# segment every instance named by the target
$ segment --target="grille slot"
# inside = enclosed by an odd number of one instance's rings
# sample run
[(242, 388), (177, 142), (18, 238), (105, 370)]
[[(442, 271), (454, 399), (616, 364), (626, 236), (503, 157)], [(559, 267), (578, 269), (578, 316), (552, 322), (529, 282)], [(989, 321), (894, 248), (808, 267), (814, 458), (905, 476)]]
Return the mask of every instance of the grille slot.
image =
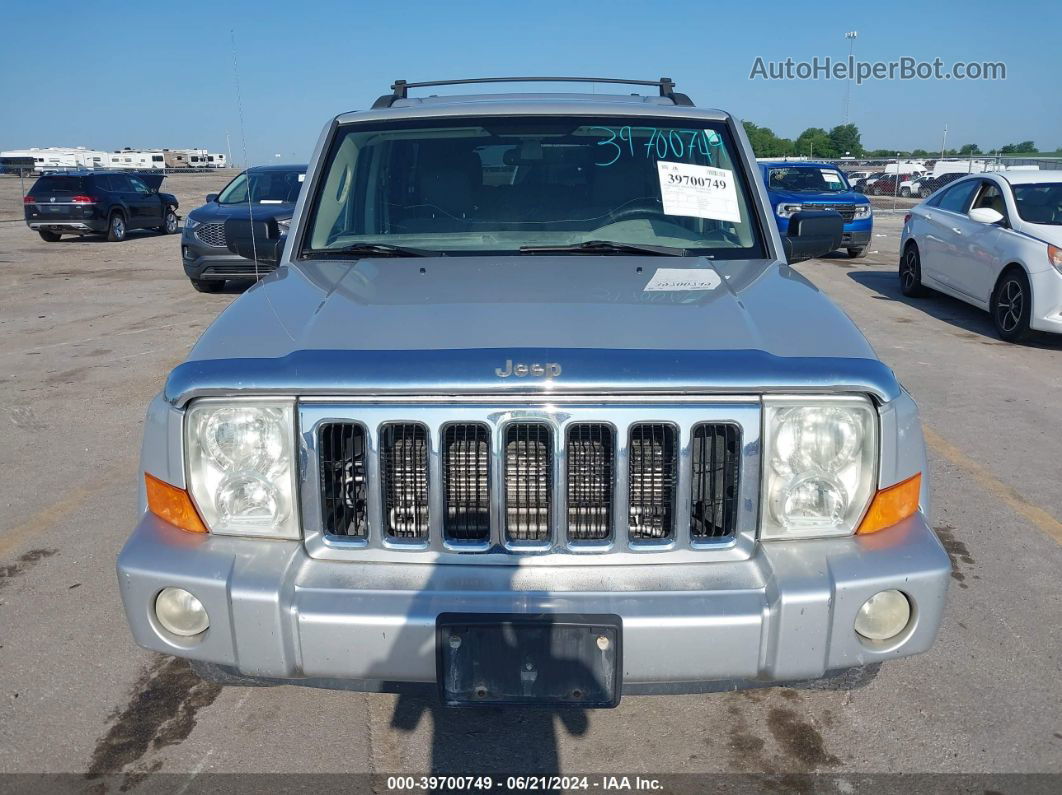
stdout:
[(629, 535), (632, 540), (665, 540), (673, 537), (676, 470), (676, 431), (673, 426), (660, 423), (645, 423), (633, 426), (630, 433), (629, 454)]
[(734, 534), (737, 511), (740, 470), (740, 430), (735, 424), (700, 424), (694, 427), (691, 444), (692, 476), (691, 515), (691, 536), (695, 539), (708, 539), (726, 537)]
[(566, 446), (568, 537), (572, 541), (604, 540), (610, 538), (613, 521), (614, 465), (614, 436), (611, 426), (599, 423), (584, 423), (569, 426)]
[(395, 423), (383, 426), (380, 443), (380, 471), (383, 501), (383, 519), (385, 534), (393, 538), (416, 539), (428, 539), (428, 439), (426, 426), (413, 423)]
[(366, 436), (363, 426), (350, 423), (329, 423), (319, 427), (320, 469), (323, 520), (326, 533), (348, 537), (367, 538)]
[(443, 443), (443, 474), (445, 493), (444, 531), (447, 538), (458, 540), (487, 541), (490, 535), (490, 470), (491, 456), (489, 427), (482, 424), (458, 424), (445, 427)]
[(506, 507), (506, 535), (509, 540), (522, 541), (544, 541), (550, 538), (552, 527), (551, 515), (552, 501), (552, 441), (550, 427), (544, 424), (532, 423), (515, 423), (506, 426), (504, 455)]
[(227, 247), (227, 242), (225, 234), (225, 228), (223, 223), (207, 223), (199, 225), (194, 231), (195, 237), (202, 242), (212, 247), (223, 248)]

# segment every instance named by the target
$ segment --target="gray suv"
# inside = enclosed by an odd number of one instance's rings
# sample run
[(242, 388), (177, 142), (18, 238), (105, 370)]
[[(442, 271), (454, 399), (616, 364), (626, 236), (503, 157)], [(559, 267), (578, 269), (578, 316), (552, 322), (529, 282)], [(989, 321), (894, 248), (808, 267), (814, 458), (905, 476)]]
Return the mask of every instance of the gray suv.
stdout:
[(815, 678), (928, 650), (941, 624), (950, 560), (929, 525), (929, 475), (917, 406), (849, 319), (787, 262), (836, 249), (844, 225), (836, 212), (797, 212), (781, 238), (743, 126), (726, 112), (698, 108), (663, 78), (646, 95), (522, 94), (412, 98), (401, 80), (369, 110), (340, 114), (324, 128), (287, 234), (274, 223), (233, 218), (226, 225), (231, 247), (281, 267), (229, 306), (172, 374), (146, 414), (138, 524), (117, 560), (120, 588), (132, 634), (143, 647), (192, 659), (203, 674), (224, 681), (286, 682), (369, 690), (427, 687), (449, 705), (494, 704), (613, 706), (624, 693), (691, 692)]
[(232, 218), (247, 218), (249, 214), (260, 220), (271, 219), (285, 226), (291, 218), (307, 169), (307, 165), (272, 165), (252, 167), (239, 174), (218, 194), (208, 194), (204, 205), (190, 212), (185, 220), (181, 241), (181, 256), (185, 272), (195, 289), (201, 292), (218, 292), (228, 279), (256, 278), (274, 270), (275, 264), (255, 263), (230, 252), (225, 234), (225, 222)]

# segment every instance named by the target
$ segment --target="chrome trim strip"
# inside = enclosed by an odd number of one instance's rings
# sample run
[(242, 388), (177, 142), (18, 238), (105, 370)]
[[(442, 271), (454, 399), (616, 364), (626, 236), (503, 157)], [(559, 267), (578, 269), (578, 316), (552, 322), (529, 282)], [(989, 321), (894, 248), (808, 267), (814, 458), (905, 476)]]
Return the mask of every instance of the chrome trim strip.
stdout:
[[(695, 394), (851, 392), (874, 395), (880, 402), (889, 402), (901, 394), (893, 372), (877, 359), (830, 357), (781, 357), (755, 350), (551, 349), (489, 349), (423, 350), (300, 350), (283, 357), (189, 360), (173, 369), (163, 392), (168, 401), (180, 407), (196, 396), (217, 395), (296, 393), (309, 396), (364, 395), (450, 396), (471, 395), (533, 395), (539, 401), (559, 399), (561, 395), (593, 394), (603, 401), (613, 394)], [(532, 376), (499, 378), (494, 371), (508, 359), (529, 362), (561, 362), (563, 374), (554, 378)]]
[[(538, 404), (505, 402), (443, 405), (417, 402), (300, 401), (298, 407), (301, 506), (305, 546), (312, 558), (373, 562), (533, 565), (585, 564), (591, 555), (595, 564), (665, 563), (749, 559), (755, 549), (759, 510), (761, 402), (756, 396), (695, 401), (687, 397), (681, 401), (609, 404), (599, 399), (582, 403)], [(553, 435), (553, 523), (551, 540), (541, 543), (508, 542), (504, 536), (505, 517), (504, 444), (506, 425), (523, 420), (548, 423)], [(442, 478), (441, 434), (446, 425), (453, 423), (484, 423), (491, 432), (491, 536), (488, 544), (445, 541), (443, 537), (444, 488)], [(566, 509), (566, 442), (568, 425), (583, 422), (607, 423), (615, 429), (614, 539), (606, 543), (568, 541)], [(692, 428), (701, 422), (733, 422), (742, 431), (742, 456), (736, 534), (720, 540), (695, 542), (690, 537), (691, 452)], [(382, 537), (383, 520), (379, 452), (380, 428), (391, 422), (417, 422), (429, 428), (429, 539), (427, 543), (391, 541)], [(679, 473), (676, 487), (675, 536), (670, 542), (629, 542), (628, 484), (629, 441), (631, 426), (647, 422), (671, 423), (677, 431)], [(367, 540), (354, 540), (323, 533), (317, 449), (318, 427), (326, 422), (356, 422), (366, 427), (369, 529)]]

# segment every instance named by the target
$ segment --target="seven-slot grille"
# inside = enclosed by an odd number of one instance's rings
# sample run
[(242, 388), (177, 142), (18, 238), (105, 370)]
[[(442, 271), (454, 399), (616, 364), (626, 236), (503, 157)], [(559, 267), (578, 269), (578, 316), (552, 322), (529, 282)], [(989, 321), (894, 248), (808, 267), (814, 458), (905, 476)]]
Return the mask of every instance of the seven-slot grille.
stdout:
[(381, 478), (385, 533), (392, 538), (425, 539), (428, 534), (428, 440), (425, 426), (414, 423), (394, 423), (385, 426), (381, 435)]
[(490, 432), (487, 426), (479, 423), (449, 424), (443, 434), (443, 475), (445, 487), (445, 502), (444, 531), (447, 538), (466, 541), (488, 541), (490, 532)]
[(195, 237), (207, 245), (219, 248), (224, 248), (227, 246), (224, 223), (205, 223), (197, 227), (194, 231)]
[(614, 476), (614, 435), (611, 426), (598, 423), (580, 423), (569, 426), (566, 451), (568, 534), (571, 541), (604, 540), (609, 538), (612, 527)]
[[(454, 422), (443, 425), (437, 434), (421, 423), (383, 423), (379, 429), (377, 458), (371, 459), (368, 433), (360, 423), (329, 421), (318, 426), (317, 433), (323, 529), (327, 535), (366, 539), (372, 534), (397, 542), (428, 542), (434, 509), (442, 512), (434, 521), (448, 543), (472, 543), (474, 549), (502, 540), (515, 548), (556, 543), (560, 521), (559, 539), (570, 545), (610, 543), (616, 536), (616, 508), (625, 519), (627, 539), (632, 544), (665, 544), (675, 540), (680, 454), (689, 480), (689, 540), (711, 542), (732, 537), (737, 529), (742, 448), (741, 426), (729, 422), (695, 423), (687, 439), (681, 440), (678, 427), (668, 423), (637, 423), (626, 428), (622, 442), (613, 424), (597, 422), (571, 422), (561, 430), (543, 421), (512, 421), (497, 430), (484, 422)], [(375, 520), (369, 508), (375, 498), (367, 472), (378, 466), (380, 532), (369, 529)], [(431, 460), (436, 437), (440, 483), (432, 483)], [(618, 462), (625, 462), (625, 490), (616, 495)], [(563, 466), (554, 466), (555, 444), (563, 453)], [(555, 514), (555, 500), (563, 500), (562, 513)], [(492, 520), (500, 522), (500, 529), (492, 534)], [(435, 488), (441, 490), (433, 503), (430, 497)], [(499, 503), (497, 513), (493, 512), (492, 496)], [(625, 457), (616, 455), (625, 446)]]
[(806, 209), (810, 209), (818, 211), (825, 210), (838, 212), (841, 216), (843, 221), (847, 222), (854, 219), (855, 211), (855, 204), (838, 204), (816, 203), (806, 203), (801, 206)]
[(505, 479), (505, 527), (507, 539), (511, 541), (544, 541), (549, 539), (551, 531), (552, 489), (552, 448), (551, 429), (546, 423), (513, 423), (506, 427), (504, 457)]
[(720, 424), (700, 424), (694, 427), (691, 448), (692, 469), (691, 534), (694, 539), (718, 538), (728, 535), (734, 526), (737, 511), (740, 470), (740, 432), (736, 425)]
[(366, 441), (364, 428), (360, 425), (347, 423), (327, 423), (319, 428), (319, 452), (322, 508), (325, 524), (336, 535), (363, 538), (367, 536), (368, 521), (367, 512)]
[(665, 540), (672, 537), (674, 526), (673, 520), (676, 472), (677, 464), (676, 460), (675, 427), (665, 424), (639, 424), (632, 429), (630, 441), (629, 466), (630, 501), (629, 515), (630, 527), (630, 537), (635, 540)]

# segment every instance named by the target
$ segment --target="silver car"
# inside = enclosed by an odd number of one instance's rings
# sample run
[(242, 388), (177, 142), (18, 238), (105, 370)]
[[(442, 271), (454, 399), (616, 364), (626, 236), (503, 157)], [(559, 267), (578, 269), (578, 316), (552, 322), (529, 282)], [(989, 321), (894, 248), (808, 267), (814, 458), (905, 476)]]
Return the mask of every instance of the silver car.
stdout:
[(320, 138), (287, 234), (274, 225), (227, 221), (230, 246), (281, 266), (222, 313), (149, 406), (144, 432), (139, 520), (117, 563), (121, 592), (133, 637), (145, 648), (193, 659), (203, 674), (224, 681), (268, 681), (368, 690), (426, 687), (448, 704), (615, 705), (623, 693), (690, 692), (814, 678), (927, 650), (938, 632), (949, 578), (949, 559), (929, 526), (929, 475), (916, 405), (847, 317), (786, 262), (836, 249), (843, 224), (835, 212), (800, 213), (780, 238), (742, 125), (727, 113), (698, 108), (665, 77), (644, 95), (515, 94), (413, 98), (402, 80), (370, 109), (329, 120)]

